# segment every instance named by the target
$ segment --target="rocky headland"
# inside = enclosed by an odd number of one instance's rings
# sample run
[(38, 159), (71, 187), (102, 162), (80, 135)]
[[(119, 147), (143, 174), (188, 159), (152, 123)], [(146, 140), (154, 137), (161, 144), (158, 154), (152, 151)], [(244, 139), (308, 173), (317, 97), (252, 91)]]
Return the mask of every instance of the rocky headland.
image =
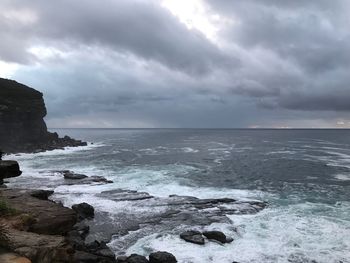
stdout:
[(73, 139), (67, 136), (60, 138), (57, 133), (52, 133), (48, 131), (44, 119), (47, 113), (42, 93), (36, 90), (12, 80), (0, 78), (0, 149), (6, 153), (27, 152), (34, 152), (50, 150), (70, 146), (83, 146), (87, 143)]

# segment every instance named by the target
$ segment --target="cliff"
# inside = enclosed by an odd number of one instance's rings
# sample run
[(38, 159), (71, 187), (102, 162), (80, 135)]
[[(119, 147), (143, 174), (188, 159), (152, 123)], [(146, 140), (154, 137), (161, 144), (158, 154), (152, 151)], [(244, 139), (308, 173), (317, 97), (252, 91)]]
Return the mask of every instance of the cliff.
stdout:
[(5, 152), (31, 152), (48, 150), (65, 147), (66, 146), (75, 146), (86, 145), (86, 143), (72, 139), (67, 136), (63, 138), (59, 138), (57, 134), (48, 132), (44, 119), (47, 113), (42, 93), (36, 90), (12, 80), (4, 79), (0, 78), (0, 148)]

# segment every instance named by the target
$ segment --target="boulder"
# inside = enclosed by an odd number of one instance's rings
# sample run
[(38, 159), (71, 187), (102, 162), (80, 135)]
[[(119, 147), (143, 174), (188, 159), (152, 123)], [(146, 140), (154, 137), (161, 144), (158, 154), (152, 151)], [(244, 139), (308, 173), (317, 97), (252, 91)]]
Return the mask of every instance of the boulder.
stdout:
[(186, 231), (180, 234), (180, 238), (188, 242), (196, 244), (203, 245), (205, 244), (205, 241), (203, 236), (201, 232), (192, 230), (188, 231)]
[(228, 238), (223, 232), (217, 231), (207, 231), (203, 232), (203, 235), (210, 240), (215, 240), (223, 244), (232, 242), (233, 240), (232, 238)]
[(117, 261), (114, 259), (102, 257), (85, 251), (76, 251), (74, 254), (74, 261), (72, 262), (81, 263), (113, 263)]
[(0, 182), (2, 185), (3, 179), (15, 177), (20, 176), (22, 172), (20, 170), (18, 162), (6, 160), (7, 161), (0, 161)]
[(127, 261), (128, 257), (126, 256), (118, 256), (117, 259), (117, 263), (127, 263)]
[(48, 197), (52, 195), (55, 192), (51, 190), (35, 190), (30, 193), (31, 196), (37, 198), (41, 200), (48, 200)]
[(72, 206), (72, 208), (77, 214), (80, 219), (90, 219), (94, 217), (94, 210), (93, 206), (90, 205), (84, 202), (85, 203), (76, 204)]
[(149, 262), (146, 257), (140, 255), (134, 254), (133, 254), (128, 257), (126, 262), (129, 263), (149, 263)]
[(149, 256), (149, 262), (152, 263), (176, 263), (177, 261), (175, 257), (175, 256), (170, 253), (161, 251), (153, 253), (152, 252)]
[(63, 173), (65, 179), (78, 180), (79, 180), (89, 177), (83, 174), (77, 174), (70, 171), (64, 171), (64, 175)]
[(96, 240), (95, 241), (90, 243), (86, 245), (86, 247), (89, 252), (99, 256), (110, 258), (115, 258), (115, 255), (106, 244), (104, 241), (100, 242)]

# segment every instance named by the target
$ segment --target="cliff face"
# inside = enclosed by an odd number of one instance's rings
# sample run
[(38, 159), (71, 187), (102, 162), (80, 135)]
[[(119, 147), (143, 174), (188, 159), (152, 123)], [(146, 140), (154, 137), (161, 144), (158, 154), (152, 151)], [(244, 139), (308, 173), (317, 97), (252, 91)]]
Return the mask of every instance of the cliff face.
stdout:
[(0, 77), (0, 149), (6, 152), (29, 152), (54, 149), (69, 146), (76, 146), (86, 144), (79, 141), (74, 140), (66, 136), (65, 138), (59, 138), (57, 134), (48, 132), (43, 118), (47, 115), (42, 93), (17, 82), (12, 80), (2, 79)]

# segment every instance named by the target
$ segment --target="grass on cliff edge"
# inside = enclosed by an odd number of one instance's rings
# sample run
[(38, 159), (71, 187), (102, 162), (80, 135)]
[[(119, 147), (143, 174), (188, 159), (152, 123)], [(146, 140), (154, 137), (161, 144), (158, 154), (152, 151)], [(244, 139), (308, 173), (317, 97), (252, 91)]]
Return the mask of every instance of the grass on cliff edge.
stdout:
[(10, 207), (5, 200), (4, 200), (0, 198), (0, 216), (10, 215), (14, 215), (16, 212), (16, 210), (15, 209)]

